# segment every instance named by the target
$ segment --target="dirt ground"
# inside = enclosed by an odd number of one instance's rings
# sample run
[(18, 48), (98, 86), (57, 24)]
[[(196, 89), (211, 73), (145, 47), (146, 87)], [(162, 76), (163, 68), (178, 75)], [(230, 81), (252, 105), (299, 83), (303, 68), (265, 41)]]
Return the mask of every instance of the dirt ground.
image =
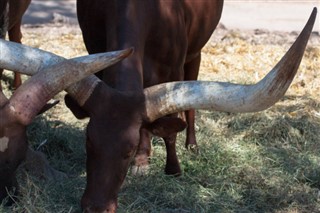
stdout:
[[(313, 7), (320, 7), (320, 0), (225, 0), (225, 1), (221, 23), (228, 28), (235, 29), (262, 29), (282, 31), (299, 31), (305, 23)], [(56, 15), (59, 14), (68, 17), (68, 22), (77, 24), (76, 17), (76, 0), (32, 0), (32, 2), (24, 17), (23, 24), (42, 24), (51, 22)], [(318, 32), (320, 31), (319, 17), (316, 22), (314, 30)]]

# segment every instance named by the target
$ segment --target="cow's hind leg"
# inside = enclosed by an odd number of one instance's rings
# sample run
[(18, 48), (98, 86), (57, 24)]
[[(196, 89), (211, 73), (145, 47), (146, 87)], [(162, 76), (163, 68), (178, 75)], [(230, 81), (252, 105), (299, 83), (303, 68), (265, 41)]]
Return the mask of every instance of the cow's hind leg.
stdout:
[[(186, 137), (186, 141), (185, 145), (187, 149), (190, 149), (194, 151), (197, 151), (197, 144), (195, 134), (195, 110), (191, 109), (192, 110), (185, 111), (186, 119), (187, 124), (188, 124), (187, 128)], [(201, 58), (201, 54), (199, 53), (194, 59), (184, 65), (184, 66), (185, 75), (184, 80), (188, 81), (193, 80), (197, 80), (198, 76)]]

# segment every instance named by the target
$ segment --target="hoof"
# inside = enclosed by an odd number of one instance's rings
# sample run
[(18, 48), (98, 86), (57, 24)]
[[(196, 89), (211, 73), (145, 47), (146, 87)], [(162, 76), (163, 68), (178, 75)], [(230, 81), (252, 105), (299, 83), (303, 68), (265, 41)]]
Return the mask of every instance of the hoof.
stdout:
[(194, 153), (197, 154), (199, 153), (199, 149), (197, 145), (195, 144), (188, 144), (187, 146), (186, 144), (186, 149), (189, 150)]
[(131, 174), (133, 174), (135, 176), (142, 176), (148, 174), (149, 170), (149, 166), (148, 164), (146, 165), (139, 165), (141, 166), (133, 165), (131, 168)]
[(165, 174), (168, 175), (172, 176), (177, 177), (181, 176), (182, 173), (179, 167), (179, 170), (175, 170), (165, 169)]
[(171, 165), (167, 163), (166, 167), (165, 168), (165, 173), (166, 175), (170, 175), (176, 177), (180, 176), (182, 174), (179, 164), (173, 165), (172, 163)]
[(131, 168), (131, 173), (136, 176), (140, 176), (145, 175), (148, 173), (149, 169), (149, 159), (147, 155), (145, 154), (140, 154), (135, 156), (134, 162)]

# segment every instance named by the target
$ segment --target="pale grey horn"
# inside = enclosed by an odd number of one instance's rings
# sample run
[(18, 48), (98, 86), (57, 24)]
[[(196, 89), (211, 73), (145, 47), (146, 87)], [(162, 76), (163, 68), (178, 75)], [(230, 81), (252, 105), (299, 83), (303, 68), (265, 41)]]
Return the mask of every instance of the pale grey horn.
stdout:
[(39, 70), (44, 70), (44, 68), (58, 63), (66, 59), (49, 52), (44, 51), (39, 49), (30, 47), (25, 45), (0, 39), (0, 68), (28, 75), (32, 75), (36, 74)]
[(45, 70), (39, 72), (20, 86), (13, 95), (10, 100), (10, 108), (15, 115), (20, 121), (22, 123), (26, 125), (32, 121), (32, 120), (46, 103), (49, 100), (55, 95), (66, 88), (82, 79), (87, 77), (92, 74), (112, 65), (125, 58), (131, 54), (133, 50), (131, 48), (126, 50), (95, 54), (63, 61), (51, 66), (45, 67)]

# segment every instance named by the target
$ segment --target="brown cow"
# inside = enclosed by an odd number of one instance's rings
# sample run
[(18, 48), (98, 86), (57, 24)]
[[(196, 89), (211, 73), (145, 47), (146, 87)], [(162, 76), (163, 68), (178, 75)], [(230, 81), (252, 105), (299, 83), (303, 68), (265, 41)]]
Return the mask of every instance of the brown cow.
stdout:
[[(170, 174), (181, 173), (175, 150), (176, 131), (183, 129), (185, 125), (172, 117), (164, 117), (181, 111), (199, 108), (209, 108), (232, 112), (250, 112), (264, 109), (272, 105), (284, 94), (295, 74), (309, 36), (315, 16), (314, 12), (307, 28), (293, 48), (266, 78), (256, 85), (252, 86), (238, 86), (230, 84), (217, 84), (193, 82), (189, 83), (163, 83), (196, 78), (200, 61), (200, 51), (207, 41), (218, 23), (221, 14), (223, 1), (170, 0), (166, 1), (146, 0), (116, 0), (103, 1), (99, 0), (77, 0), (78, 18), (88, 52), (95, 53), (134, 46), (135, 52), (133, 56), (110, 68), (105, 72), (98, 73), (98, 77), (105, 81), (94, 86), (93, 94), (82, 105), (82, 112), (70, 98), (66, 97), (66, 103), (78, 118), (87, 114), (91, 118), (87, 128), (87, 185), (81, 203), (83, 209), (87, 212), (112, 212), (116, 211), (118, 193), (135, 153), (142, 148), (149, 150), (149, 131), (164, 138), (167, 149), (167, 157), (166, 172)], [(164, 123), (170, 125), (166, 129)], [(189, 117), (194, 118), (193, 112)]]
[[(21, 29), (22, 17), (25, 12), (30, 4), (31, 0), (1, 0), (0, 7), (0, 26), (6, 26), (2, 30), (0, 34), (0, 38), (5, 38), (6, 32), (8, 32), (9, 40), (14, 42), (21, 43), (22, 36)], [(21, 85), (21, 77), (19, 73), (15, 71), (14, 76), (13, 88), (16, 89)], [(0, 80), (1, 80), (3, 71), (4, 70), (0, 69)], [(1, 89), (1, 81), (0, 82), (0, 91)]]
[[(48, 100), (56, 94), (74, 83), (86, 77), (91, 74), (107, 67), (126, 57), (130, 54), (131, 50), (122, 51), (113, 53), (104, 53), (77, 58), (70, 60), (60, 60), (60, 64), (56, 62), (59, 60), (49, 59), (50, 54), (41, 54), (40, 58), (41, 62), (50, 61), (46, 66), (33, 67), (33, 61), (39, 57), (29, 48), (24, 48), (20, 45), (0, 39), (1, 52), (0, 67), (15, 71), (21, 71), (25, 68), (31, 67), (32, 71), (24, 74), (34, 74), (37, 70), (42, 70), (19, 87), (11, 98), (6, 98), (4, 94), (0, 91), (0, 181), (0, 203), (7, 195), (7, 191), (17, 187), (15, 171), (26, 155), (27, 145), (26, 126), (31, 123), (33, 119), (42, 109)], [(24, 59), (26, 55), (32, 59), (29, 62)]]
[[(117, 194), (124, 179), (131, 161), (139, 145), (141, 138), (140, 129), (144, 128), (159, 134), (167, 133), (166, 129), (157, 128), (163, 121), (163, 116), (186, 110), (199, 108), (232, 112), (252, 112), (262, 110), (271, 106), (280, 99), (288, 88), (297, 70), (314, 23), (316, 15), (316, 8), (313, 12), (305, 28), (291, 48), (269, 74), (257, 84), (251, 85), (240, 85), (228, 83), (210, 82), (174, 82), (158, 84), (152, 80), (158, 76), (158, 69), (153, 70), (149, 73), (141, 73), (133, 68), (151, 67), (150, 60), (155, 68), (163, 68), (169, 73), (166, 77), (170, 78), (172, 64), (159, 59), (166, 58), (167, 54), (155, 54), (153, 58), (145, 54), (153, 48), (146, 43), (154, 36), (164, 42), (164, 46), (155, 42), (154, 48), (170, 47), (175, 54), (171, 55), (169, 62), (178, 62), (174, 55), (179, 53), (180, 37), (175, 39), (173, 45), (169, 45), (173, 38), (169, 36), (177, 30), (183, 30), (179, 26), (189, 20), (178, 15), (187, 15), (181, 9), (186, 5), (175, 5), (185, 3), (208, 3), (209, 1), (115, 1), (103, 1), (94, 0), (86, 3), (78, 1), (78, 8), (86, 7), (85, 11), (79, 12), (79, 16), (83, 15), (82, 29), (91, 25), (92, 29), (84, 30), (84, 37), (87, 47), (106, 49), (108, 44), (112, 45), (115, 38), (115, 47), (133, 45), (137, 50), (134, 56), (124, 61), (120, 65), (108, 70), (111, 76), (118, 77), (109, 80), (108, 84), (100, 81), (93, 76), (68, 90), (68, 94), (81, 105), (82, 111), (69, 99), (69, 104), (78, 117), (86, 115), (91, 116), (87, 129), (87, 185), (82, 201), (82, 208), (87, 212), (115, 212), (117, 205)], [(36, 70), (44, 60), (31, 62), (30, 66), (23, 66), (24, 69)], [(207, 4), (194, 20), (210, 14), (204, 11), (209, 8)], [(143, 90), (142, 80), (157, 84)], [(106, 22), (110, 26), (110, 30), (117, 30), (116, 36), (112, 33), (107, 37)], [(156, 30), (148, 33), (148, 29), (154, 25), (161, 31), (158, 35)], [(118, 4), (119, 9), (115, 10), (112, 6), (106, 7), (110, 3)], [(169, 24), (167, 31), (163, 31), (163, 23)], [(188, 5), (190, 10), (202, 5)], [(131, 43), (129, 37), (142, 43)], [(128, 86), (140, 86), (136, 89), (126, 88)], [(175, 18), (170, 18), (171, 12), (175, 12)], [(169, 3), (168, 7), (157, 5)], [(136, 75), (141, 77), (135, 83)], [(168, 36), (162, 36), (164, 32), (168, 32)], [(188, 57), (183, 57), (182, 65)], [(98, 31), (97, 26), (103, 26)], [(148, 48), (144, 51), (138, 48)], [(174, 10), (170, 5), (175, 4)], [(175, 22), (177, 18), (182, 22)], [(145, 61), (140, 61), (142, 56)], [(189, 29), (187, 33), (193, 33)], [(91, 38), (94, 42), (90, 43)], [(206, 25), (202, 23), (202, 27)], [(112, 39), (108, 39), (110, 35)]]
[[(112, 87), (122, 90), (132, 90), (137, 91), (156, 84), (173, 81), (190, 80), (197, 80), (201, 54), (201, 49), (210, 37), (219, 22), (222, 10), (223, 1), (204, 1), (200, 2), (190, 1), (152, 1), (138, 2), (116, 1), (103, 2), (99, 1), (89, 2), (78, 0), (78, 17), (88, 51), (92, 53), (127, 45), (133, 46), (136, 51), (130, 61), (113, 68), (112, 73), (105, 75), (99, 72), (98, 77)], [(176, 175), (181, 173), (175, 146), (176, 132), (184, 129), (186, 124), (180, 120), (172, 118), (163, 118), (156, 123), (171, 131), (159, 132), (159, 128), (153, 129), (153, 134), (163, 137), (167, 150), (167, 161), (165, 169), (166, 174)], [(150, 153), (150, 134), (147, 126), (140, 129), (140, 143), (135, 159), (135, 170), (144, 169), (148, 162), (148, 157)], [(191, 109), (186, 112), (187, 130), (186, 145), (196, 144), (194, 125), (195, 110)], [(97, 9), (98, 4), (100, 8), (98, 17), (92, 17), (91, 12)], [(98, 23), (100, 27), (106, 25), (107, 29), (96, 27)], [(71, 102), (67, 100), (67, 105)]]

